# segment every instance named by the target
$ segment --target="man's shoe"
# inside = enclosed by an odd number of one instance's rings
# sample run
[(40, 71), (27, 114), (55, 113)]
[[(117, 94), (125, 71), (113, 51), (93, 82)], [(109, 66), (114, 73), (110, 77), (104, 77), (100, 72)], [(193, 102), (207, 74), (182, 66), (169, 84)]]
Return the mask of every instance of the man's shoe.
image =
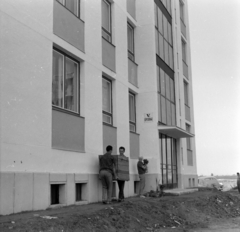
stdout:
[(107, 204), (107, 201), (102, 201), (103, 204)]

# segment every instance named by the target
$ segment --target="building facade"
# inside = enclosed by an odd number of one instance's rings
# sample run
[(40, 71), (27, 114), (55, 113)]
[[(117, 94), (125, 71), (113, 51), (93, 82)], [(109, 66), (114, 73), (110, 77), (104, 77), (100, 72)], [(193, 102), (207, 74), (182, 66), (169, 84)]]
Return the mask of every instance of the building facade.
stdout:
[[(163, 184), (167, 188), (183, 188), (194, 187), (197, 183), (196, 155), (194, 133), (193, 97), (187, 0), (44, 0), (26, 1), (0, 0), (0, 9), (0, 135), (0, 216), (23, 211), (44, 209), (61, 205), (82, 204), (101, 201), (102, 197), (101, 183), (98, 178), (99, 163), (98, 156), (104, 153), (107, 145), (113, 145), (113, 154), (118, 154), (118, 148), (123, 145), (129, 158), (130, 181), (125, 183), (125, 197), (137, 195), (138, 187), (137, 161), (140, 155), (149, 160), (148, 171), (146, 175), (146, 191), (155, 190), (158, 184)], [(118, 191), (115, 183), (113, 195)]]

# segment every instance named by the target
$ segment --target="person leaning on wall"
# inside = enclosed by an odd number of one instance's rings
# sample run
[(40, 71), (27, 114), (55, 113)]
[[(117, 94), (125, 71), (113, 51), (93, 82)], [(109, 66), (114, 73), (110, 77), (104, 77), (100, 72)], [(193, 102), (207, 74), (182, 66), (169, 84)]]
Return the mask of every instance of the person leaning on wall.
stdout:
[(139, 157), (139, 160), (137, 164), (138, 172), (140, 180), (139, 192), (139, 196), (142, 198), (145, 198), (144, 194), (143, 196), (143, 191), (145, 187), (145, 175), (147, 168), (148, 167), (144, 164), (143, 157)]
[(99, 172), (102, 184), (102, 200), (103, 204), (110, 204), (112, 199), (112, 196), (113, 178), (117, 179), (117, 177), (115, 173), (115, 168), (116, 166), (114, 158), (112, 155), (112, 150), (114, 149), (110, 145), (106, 147), (106, 151), (107, 151), (104, 155), (100, 157), (100, 167)]

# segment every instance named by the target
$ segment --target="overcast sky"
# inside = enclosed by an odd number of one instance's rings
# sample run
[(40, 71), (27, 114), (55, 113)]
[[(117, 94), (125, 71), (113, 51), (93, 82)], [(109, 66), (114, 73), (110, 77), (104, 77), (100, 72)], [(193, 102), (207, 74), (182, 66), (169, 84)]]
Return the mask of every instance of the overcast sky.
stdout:
[(208, 175), (212, 173), (215, 175), (228, 174), (234, 174), (240, 171), (240, 0), (188, 0), (188, 6), (190, 29), (191, 55), (193, 88), (194, 106), (196, 145), (198, 175)]

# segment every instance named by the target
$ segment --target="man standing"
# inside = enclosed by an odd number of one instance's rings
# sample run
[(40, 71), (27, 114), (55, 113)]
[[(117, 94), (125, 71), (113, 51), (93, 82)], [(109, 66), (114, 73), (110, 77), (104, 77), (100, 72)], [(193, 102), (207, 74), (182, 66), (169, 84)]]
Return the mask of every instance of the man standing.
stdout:
[(115, 177), (115, 161), (113, 156), (112, 155), (112, 146), (108, 145), (106, 148), (107, 153), (100, 157), (100, 171), (99, 169), (100, 176), (102, 183), (102, 199), (104, 204), (110, 204), (111, 202), (112, 195), (113, 177)]
[(238, 191), (240, 194), (240, 174), (238, 172), (237, 174), (237, 185)]
[(140, 186), (139, 193), (140, 197), (145, 198), (144, 194), (143, 196), (143, 191), (145, 187), (145, 177), (146, 169), (146, 165), (144, 165), (143, 161), (143, 157), (139, 157), (139, 160), (137, 164), (138, 172), (140, 180)]
[[(117, 180), (119, 189), (118, 202), (120, 202), (124, 201), (124, 189), (125, 181), (123, 180), (119, 180), (119, 179)], [(120, 147), (119, 150), (120, 155), (119, 155), (120, 157), (118, 158), (122, 159), (126, 159), (127, 157), (124, 155), (125, 149), (124, 147)]]

